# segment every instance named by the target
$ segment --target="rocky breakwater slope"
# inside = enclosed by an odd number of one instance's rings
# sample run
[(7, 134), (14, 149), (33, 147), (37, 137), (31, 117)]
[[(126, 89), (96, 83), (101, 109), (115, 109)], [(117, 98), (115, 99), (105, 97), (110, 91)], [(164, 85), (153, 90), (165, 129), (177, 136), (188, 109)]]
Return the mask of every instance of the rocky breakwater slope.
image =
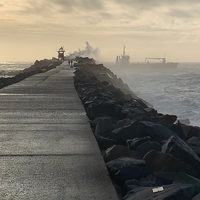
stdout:
[(95, 60), (84, 58), (79, 58), (74, 79), (74, 83), (79, 96), (85, 108), (87, 115), (90, 120), (90, 124), (97, 141), (111, 178), (119, 194), (119, 198), (125, 200), (200, 200), (200, 128), (181, 124), (180, 122), (176, 123), (177, 117), (174, 115), (166, 115), (159, 113), (146, 102), (134, 95), (127, 86), (108, 69), (101, 64), (95, 64)]
[(62, 63), (61, 61), (55, 60), (51, 60), (46, 59), (42, 60), (39, 61), (37, 60), (36, 59), (35, 63), (28, 68), (25, 69), (17, 73), (15, 76), (11, 77), (6, 77), (8, 78), (2, 77), (0, 79), (0, 88), (2, 88), (9, 85), (16, 83), (26, 78), (35, 74), (42, 73), (54, 68)]

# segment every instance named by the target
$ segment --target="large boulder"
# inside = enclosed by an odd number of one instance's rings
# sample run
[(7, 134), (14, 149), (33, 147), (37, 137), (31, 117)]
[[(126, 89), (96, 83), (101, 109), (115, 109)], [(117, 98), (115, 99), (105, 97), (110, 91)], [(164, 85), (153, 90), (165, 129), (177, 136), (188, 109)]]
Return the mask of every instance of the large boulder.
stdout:
[(145, 166), (145, 161), (143, 160), (133, 158), (129, 157), (122, 157), (124, 158), (119, 158), (111, 161), (106, 164), (109, 173), (112, 179), (116, 181), (115, 182), (122, 186), (123, 186), (124, 182), (128, 180), (135, 179), (139, 180), (140, 178), (145, 177), (146, 177), (154, 172), (149, 168)]
[(121, 145), (114, 145), (112, 146), (106, 150), (103, 156), (104, 160), (106, 163), (121, 157), (132, 157), (137, 159), (141, 159), (141, 155), (138, 153), (130, 150), (126, 147)]
[(182, 125), (176, 124), (172, 124), (174, 125), (169, 126), (170, 131), (171, 130), (178, 135), (181, 139), (185, 140), (187, 135), (186, 131), (183, 130)]
[(200, 157), (200, 147), (194, 146), (193, 145), (189, 145), (192, 150)]
[(129, 192), (128, 193), (123, 199), (124, 200), (140, 200), (138, 199), (145, 200), (190, 200), (196, 194), (195, 191), (194, 186), (190, 184), (185, 184), (176, 183), (169, 185), (165, 185), (161, 187), (158, 188), (154, 187), (146, 187), (140, 188), (142, 187), (137, 187)]
[(144, 143), (148, 141), (152, 141), (151, 137), (147, 136), (148, 137), (136, 138), (129, 140), (126, 141), (127, 143), (128, 148), (131, 150), (135, 151), (137, 148), (138, 147)]
[(166, 178), (169, 182), (170, 180), (173, 181), (175, 184), (175, 182), (179, 183), (190, 184), (194, 186), (196, 193), (199, 193), (200, 191), (200, 181), (199, 179), (189, 175), (183, 172), (176, 173), (174, 172), (164, 172), (158, 171), (160, 172), (155, 172), (154, 175), (160, 180), (164, 180), (162, 179), (166, 180)]
[(144, 187), (160, 186), (172, 184), (173, 182), (174, 181), (162, 178), (157, 177), (151, 174), (152, 175), (147, 176), (149, 177), (141, 178), (139, 181), (139, 186)]
[(191, 126), (178, 123), (179, 124), (174, 124), (169, 127), (172, 131), (176, 133), (181, 139), (187, 140), (195, 136), (198, 137), (200, 134), (200, 129), (199, 127), (195, 127)]
[(200, 193), (196, 195), (190, 200), (200, 200)]
[(111, 119), (107, 117), (104, 117), (104, 118), (100, 120), (97, 124), (95, 131), (95, 135), (100, 135), (104, 137), (107, 137), (112, 130), (114, 129), (114, 125)]
[(142, 121), (138, 123), (137, 132), (137, 137), (144, 137), (148, 136), (152, 138), (155, 141), (161, 144), (163, 141), (169, 139), (174, 133), (170, 130), (164, 126), (147, 121)]
[(112, 123), (115, 124), (117, 120), (118, 119), (108, 116), (104, 116), (96, 118), (93, 120), (88, 121), (90, 122), (90, 125), (93, 131), (94, 132), (95, 132), (97, 124), (102, 120), (111, 120)]
[(136, 131), (138, 123), (137, 121), (133, 122), (132, 123), (125, 126), (121, 128), (115, 129), (109, 134), (109, 138), (111, 139), (118, 140), (125, 142), (126, 142), (126, 140), (135, 138), (136, 136)]
[(188, 140), (187, 141), (188, 144), (193, 146), (200, 147), (200, 137), (193, 136), (193, 137)]
[(148, 166), (154, 169), (154, 171), (163, 171), (176, 172), (180, 172), (180, 171), (184, 172), (193, 176), (196, 176), (197, 174), (191, 167), (187, 165), (183, 162), (173, 156), (169, 154), (158, 152), (154, 150), (153, 150), (149, 152), (142, 158), (145, 160), (146, 164), (146, 166)]
[(90, 120), (94, 120), (96, 118), (101, 117), (106, 115), (116, 118), (118, 118), (119, 113), (119, 109), (117, 105), (116, 101), (109, 100), (111, 101), (95, 101), (90, 104), (86, 109), (87, 114)]
[(123, 194), (123, 196), (127, 194), (130, 191), (138, 187), (141, 187), (141, 189), (144, 187), (160, 187), (164, 185), (168, 185), (173, 183), (173, 181), (166, 179), (157, 177), (151, 174), (151, 175), (148, 176), (144, 178), (141, 178), (139, 181), (135, 179), (129, 180), (125, 182), (122, 190)]
[(117, 122), (114, 126), (115, 129), (119, 128), (123, 128), (122, 127), (127, 125), (131, 123), (131, 120), (127, 118), (122, 120), (117, 121)]
[(174, 124), (176, 122), (177, 118), (177, 116), (175, 115), (171, 115), (167, 114), (166, 113), (165, 118), (168, 123), (168, 126), (170, 124)]
[(139, 146), (137, 147), (136, 151), (140, 153), (139, 154), (143, 156), (147, 153), (152, 150), (159, 151), (161, 151), (161, 145), (158, 143), (154, 141), (147, 141), (145, 142)]
[(162, 152), (164, 153), (168, 153), (174, 156), (179, 159), (183, 162), (190, 166), (200, 174), (200, 159), (194, 151), (182, 140), (179, 137), (175, 136), (171, 136), (162, 147)]
[(119, 142), (121, 141), (118, 141), (111, 139), (103, 137), (99, 135), (97, 135), (96, 138), (98, 145), (101, 151), (104, 151), (114, 145), (118, 145), (116, 144), (122, 145), (126, 145), (124, 144)]

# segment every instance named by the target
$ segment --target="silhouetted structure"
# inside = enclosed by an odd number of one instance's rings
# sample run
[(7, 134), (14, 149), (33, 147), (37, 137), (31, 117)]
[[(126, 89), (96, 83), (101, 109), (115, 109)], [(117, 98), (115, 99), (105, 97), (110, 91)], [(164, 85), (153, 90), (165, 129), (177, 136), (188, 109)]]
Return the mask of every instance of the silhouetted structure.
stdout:
[(64, 61), (64, 53), (65, 51), (63, 47), (59, 48), (60, 49), (56, 52), (58, 52), (58, 60), (60, 60)]

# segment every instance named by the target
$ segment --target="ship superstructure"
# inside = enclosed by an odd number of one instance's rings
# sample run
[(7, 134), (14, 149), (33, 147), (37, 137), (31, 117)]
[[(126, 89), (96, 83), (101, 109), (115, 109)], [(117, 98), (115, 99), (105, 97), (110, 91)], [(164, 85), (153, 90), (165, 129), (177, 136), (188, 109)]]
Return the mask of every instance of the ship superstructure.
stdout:
[(124, 44), (123, 49), (123, 54), (121, 56), (117, 56), (116, 59), (116, 64), (118, 64), (129, 65), (130, 61), (130, 57), (128, 54), (127, 56), (125, 50), (126, 48)]
[[(126, 48), (124, 44), (123, 50), (123, 54), (121, 56), (117, 56), (116, 59), (116, 65), (118, 66), (127, 67), (125, 66), (136, 68), (177, 68), (178, 64), (179, 63), (171, 62), (166, 62), (166, 54), (164, 58), (156, 57), (153, 58), (149, 57), (145, 58), (145, 62), (143, 63), (130, 63), (130, 56), (126, 54), (125, 50)], [(152, 60), (159, 60), (159, 62), (149, 62)]]

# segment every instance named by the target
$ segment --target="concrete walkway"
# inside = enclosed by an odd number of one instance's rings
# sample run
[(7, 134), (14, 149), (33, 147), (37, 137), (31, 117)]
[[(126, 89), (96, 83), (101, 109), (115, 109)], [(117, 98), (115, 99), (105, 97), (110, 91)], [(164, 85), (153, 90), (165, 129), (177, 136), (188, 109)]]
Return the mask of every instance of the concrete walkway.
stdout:
[(65, 63), (62, 65), (45, 73), (35, 75), (20, 82), (4, 88), (0, 90), (0, 200), (7, 200), (98, 200), (114, 200), (118, 199), (115, 191), (110, 179), (96, 142), (91, 130), (83, 107), (74, 87), (73, 78), (73, 70)]

